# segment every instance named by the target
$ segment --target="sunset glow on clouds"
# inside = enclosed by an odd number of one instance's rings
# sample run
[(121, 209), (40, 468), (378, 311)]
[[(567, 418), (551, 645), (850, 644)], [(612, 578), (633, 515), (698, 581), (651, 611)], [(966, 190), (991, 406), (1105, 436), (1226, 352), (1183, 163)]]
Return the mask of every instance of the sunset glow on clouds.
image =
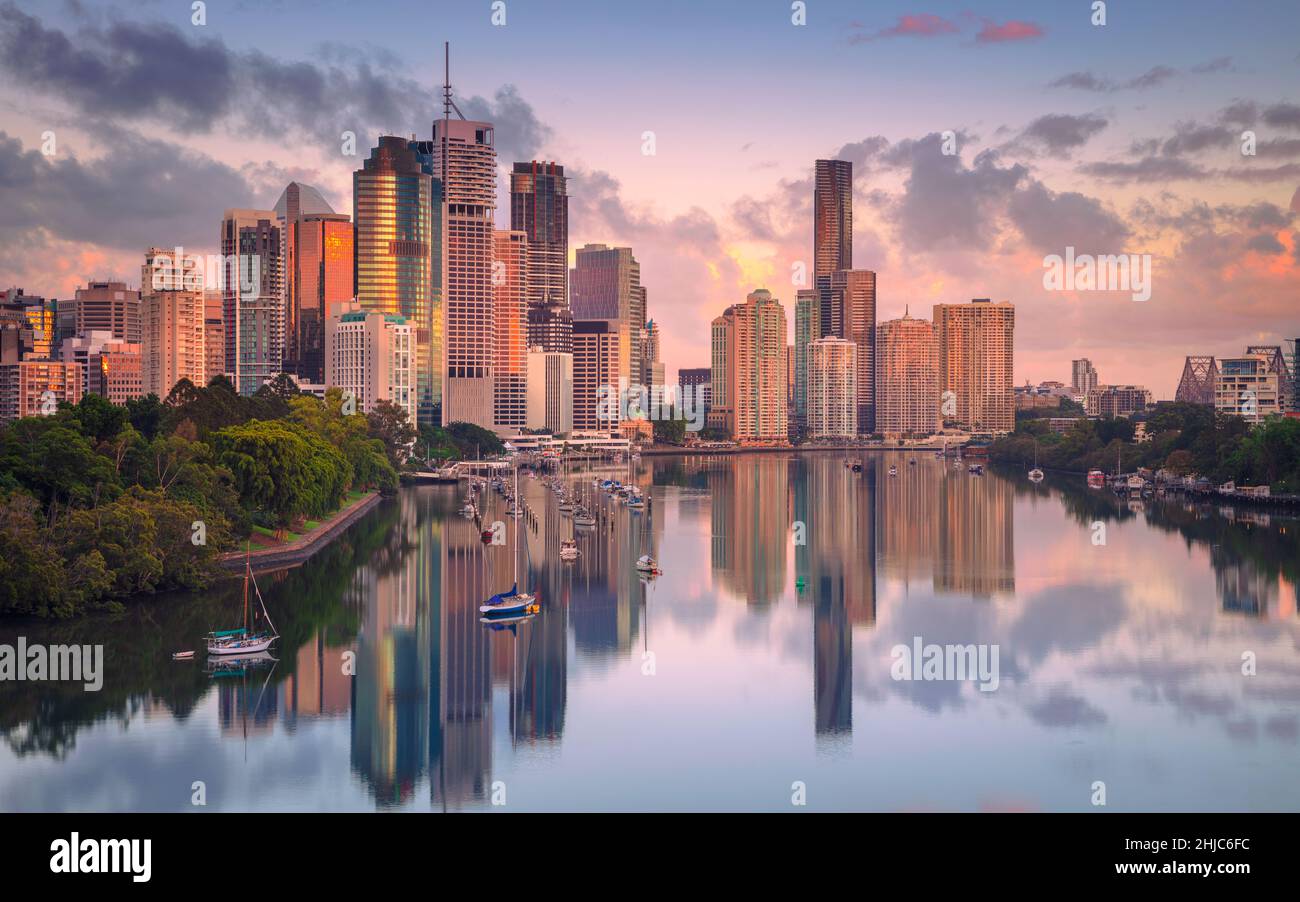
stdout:
[[(507, 169), (514, 160), (554, 159), (571, 175), (571, 249), (589, 241), (631, 246), (641, 264), (651, 317), (663, 327), (666, 368), (708, 365), (708, 322), (755, 287), (769, 287), (793, 314), (792, 265), (811, 262), (813, 159), (835, 156), (855, 162), (855, 266), (879, 272), (879, 319), (929, 314), (932, 303), (988, 296), (1017, 304), (1016, 379), (1068, 381), (1071, 357), (1092, 357), (1104, 382), (1146, 384), (1160, 397), (1171, 397), (1186, 353), (1239, 354), (1246, 344), (1300, 336), (1300, 198), (1299, 9), (1274, 3), (1191, 3), (1170, 9), (1112, 3), (1105, 27), (1089, 23), (1089, 3), (871, 4), (809, 2), (807, 26), (791, 25), (788, 3), (508, 4), (508, 25), (493, 28), (486, 3), (465, 3), (443, 12), (421, 3), (208, 3), (208, 25), (192, 27), (188, 4), (0, 4), (0, 284), (63, 297), (92, 277), (137, 280), (142, 251), (155, 243), (213, 252), (222, 209), (270, 205), (291, 178), (316, 185), (341, 212), (351, 212), (351, 174), (379, 132), (427, 136), (437, 109), (441, 41), (452, 42), (452, 79), (464, 114), (496, 121), (500, 164), (498, 225), (508, 227)], [(1151, 301), (1136, 304), (1123, 292), (1046, 292), (1042, 259), (1069, 246), (1081, 253), (1150, 253), (1155, 271)], [(358, 134), (359, 157), (343, 157), (338, 137), (348, 128)], [(58, 134), (58, 154), (39, 153), (47, 129)], [(1256, 133), (1257, 154), (1241, 155), (1241, 134)], [(957, 135), (957, 155), (940, 152), (945, 131)], [(656, 133), (656, 155), (641, 153), (645, 131)]]

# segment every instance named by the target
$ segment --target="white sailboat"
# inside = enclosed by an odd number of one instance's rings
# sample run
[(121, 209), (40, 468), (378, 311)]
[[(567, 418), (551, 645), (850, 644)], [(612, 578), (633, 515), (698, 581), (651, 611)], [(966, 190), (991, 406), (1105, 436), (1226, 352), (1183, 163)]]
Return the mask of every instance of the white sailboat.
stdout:
[[(480, 613), (488, 617), (511, 616), (536, 612), (539, 608), (534, 595), (518, 592), (518, 571), (519, 525), (517, 515), (514, 519), (515, 540), (512, 548), (514, 581), (510, 592), (495, 594), (479, 608)], [(516, 504), (519, 504), (518, 467), (516, 463), (515, 472), (515, 492)]]
[[(249, 550), (246, 545), (246, 567), (243, 590), (243, 623), (242, 628), (210, 632), (206, 637), (207, 651), (209, 655), (251, 655), (267, 651), (276, 639), (278, 635), (267, 611), (251, 568), (251, 560)], [(270, 632), (260, 631), (254, 633), (250, 627), (248, 589), (251, 581), (261, 613), (270, 628)], [(254, 610), (254, 619), (258, 616)]]

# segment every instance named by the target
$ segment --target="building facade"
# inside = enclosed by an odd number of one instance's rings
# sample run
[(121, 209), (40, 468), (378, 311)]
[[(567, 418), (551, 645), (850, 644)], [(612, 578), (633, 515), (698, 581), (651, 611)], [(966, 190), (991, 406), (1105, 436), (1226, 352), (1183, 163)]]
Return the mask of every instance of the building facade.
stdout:
[(817, 276), (820, 336), (841, 338), (858, 344), (857, 361), (858, 421), (861, 432), (869, 433), (875, 430), (875, 364), (874, 360), (876, 341), (876, 273), (868, 270), (846, 270), (835, 271)]
[(548, 351), (572, 352), (572, 317), (569, 307), (568, 274), (568, 194), (564, 166), (551, 162), (515, 162), (511, 176), (511, 229), (522, 231), (528, 236), (529, 265), (526, 289), (529, 347), (539, 345)]
[(934, 327), (924, 319), (913, 319), (906, 312), (903, 318), (880, 323), (878, 334), (877, 358), (878, 368), (877, 409), (877, 431), (889, 435), (931, 435), (941, 428), (939, 393), (940, 381), (938, 351)]
[(852, 269), (852, 162), (843, 160), (816, 160), (814, 178), (814, 276), (822, 276), (838, 270)]
[(1272, 370), (1270, 356), (1265, 354), (1220, 359), (1220, 368), (1215, 384), (1215, 410), (1221, 413), (1238, 416), (1253, 424), (1257, 424), (1266, 418), (1283, 412), (1281, 384), (1278, 373)]
[(207, 361), (205, 351), (205, 299), (202, 287), (203, 281), (200, 258), (184, 256), (178, 261), (172, 249), (151, 248), (146, 253), (141, 272), (141, 342), (143, 391), (165, 400), (178, 381), (187, 380), (199, 387), (206, 385)]
[(493, 268), (495, 247), (496, 155), (492, 123), (445, 118), (434, 121), (432, 148), (433, 171), (442, 181), (444, 218), (446, 380), (444, 384), (443, 423), (468, 422), (488, 428), (494, 428), (494, 366), (496, 358), (496, 330), (494, 314)]
[(82, 369), (77, 363), (42, 359), (34, 359), (0, 365), (0, 422), (22, 417), (50, 415), (56, 411), (59, 403), (77, 404), (81, 398)]
[(1086, 397), (1089, 392), (1097, 388), (1099, 384), (1098, 374), (1090, 359), (1084, 358), (1082, 359), (1072, 360), (1072, 381), (1071, 386), (1076, 397)]
[(357, 305), (365, 311), (401, 317), (413, 331), (417, 423), (437, 424), (444, 400), (444, 302), (443, 283), (442, 182), (435, 176), (430, 142), (413, 142), (399, 136), (381, 136), (362, 167), (353, 173), (354, 209), (353, 252), (354, 291)]
[(352, 302), (354, 286), (354, 234), (351, 219), (347, 215), (331, 213), (303, 213), (288, 221), (285, 253), (286, 287), (286, 353), (285, 370), (304, 382), (321, 384), (324, 380), (324, 335), (327, 318)]
[(494, 427), (500, 435), (514, 435), (527, 424), (527, 348), (526, 289), (531, 262), (527, 234), (516, 230), (495, 232), (494, 289), (494, 308), (496, 353), (494, 369)]
[(856, 343), (833, 337), (816, 339), (807, 345), (807, 438), (813, 441), (854, 438), (858, 435), (857, 347)]
[(573, 427), (573, 354), (546, 350), (539, 345), (530, 349), (527, 358), (527, 428), (535, 430), (545, 430), (553, 435), (561, 436), (571, 434)]
[(577, 249), (575, 256), (575, 266), (570, 272), (569, 287), (575, 334), (580, 321), (606, 321), (619, 337), (618, 375), (629, 383), (640, 381), (644, 369), (642, 343), (646, 319), (646, 291), (640, 282), (640, 267), (630, 248), (590, 244)]
[(615, 431), (619, 428), (618, 397), (620, 379), (627, 380), (621, 369), (626, 358), (626, 336), (618, 331), (615, 321), (600, 319), (575, 320), (573, 336), (573, 427), (575, 431)]
[(141, 341), (140, 291), (127, 288), (124, 282), (92, 281), (83, 289), (76, 290), (73, 300), (60, 303), (60, 314), (66, 304), (69, 309), (72, 328), (75, 335), (85, 335), (92, 331), (108, 331), (118, 340), (136, 343)]
[(1085, 410), (1089, 416), (1108, 418), (1127, 417), (1146, 411), (1152, 404), (1152, 393), (1142, 386), (1128, 385), (1104, 385), (1090, 391), (1087, 396)]
[(225, 267), (223, 275), (223, 321), (225, 325), (225, 368), (240, 395), (252, 395), (263, 384), (272, 380), (284, 370), (285, 311), (282, 292), (281, 236), (276, 212), (272, 210), (227, 209), (221, 223), (220, 244)]
[(406, 410), (410, 422), (416, 422), (418, 403), (415, 360), (418, 349), (412, 328), (401, 315), (353, 308), (340, 311), (326, 322), (326, 385), (343, 389), (354, 398), (357, 413), (370, 413), (379, 400), (386, 400)]
[(975, 299), (967, 304), (934, 304), (933, 326), (937, 339), (940, 400), (941, 406), (951, 402), (956, 412), (952, 418), (958, 426), (971, 432), (1000, 434), (1012, 431), (1015, 427), (1013, 376), (1015, 307), (1009, 302), (993, 302), (989, 299)]
[(729, 391), (732, 408), (733, 438), (742, 443), (762, 444), (785, 443), (788, 439), (787, 380), (787, 322), (784, 307), (765, 289), (758, 289), (747, 296), (745, 303), (732, 307), (734, 324), (727, 363), (730, 384)]

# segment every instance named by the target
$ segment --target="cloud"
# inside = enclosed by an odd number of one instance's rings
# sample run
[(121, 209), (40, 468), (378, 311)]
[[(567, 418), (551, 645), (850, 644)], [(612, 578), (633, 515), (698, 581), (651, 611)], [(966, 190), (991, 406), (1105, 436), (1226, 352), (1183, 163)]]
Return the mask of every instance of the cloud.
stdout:
[(1084, 164), (1078, 167), (1081, 173), (1116, 182), (1138, 182), (1188, 180), (1199, 180), (1208, 177), (1209, 173), (1201, 167), (1177, 158), (1153, 156), (1133, 162), (1111, 162), (1101, 161)]
[(1041, 26), (1031, 22), (1014, 20), (1010, 20), (1002, 24), (998, 24), (992, 20), (984, 20), (984, 24), (976, 36), (976, 41), (980, 43), (999, 43), (1035, 39), (1044, 35), (1044, 31)]
[(1010, 219), (1031, 246), (1042, 252), (1061, 253), (1066, 246), (1074, 246), (1079, 253), (1119, 253), (1123, 250), (1130, 233), (1128, 226), (1097, 199), (1075, 192), (1054, 192), (1039, 182), (1034, 182), (1012, 195), (1008, 210)]
[(931, 37), (958, 32), (958, 28), (953, 22), (936, 15), (926, 13), (901, 15), (895, 25), (870, 34), (854, 34), (849, 39), (849, 43), (854, 44), (895, 37)]
[(1139, 75), (1122, 82), (1116, 82), (1110, 79), (1100, 77), (1087, 71), (1069, 73), (1060, 77), (1049, 83), (1048, 87), (1059, 88), (1066, 88), (1103, 93), (1108, 93), (1124, 90), (1142, 90), (1155, 87), (1175, 77), (1179, 73), (1174, 68), (1158, 64)]
[(1068, 156), (1070, 152), (1086, 143), (1092, 137), (1104, 129), (1108, 123), (1105, 117), (1095, 114), (1076, 115), (1064, 114), (1048, 114), (1033, 120), (1018, 137), (1017, 143), (1043, 148), (1049, 155), (1061, 157)]
[[(207, 132), (219, 124), (236, 133), (276, 140), (293, 131), (336, 145), (345, 129), (361, 135), (427, 133), (440, 112), (431, 87), (394, 72), (390, 55), (326, 48), (316, 62), (284, 60), (258, 51), (236, 52), (217, 39), (194, 39), (172, 25), (117, 22), (105, 27), (87, 26), (70, 35), (8, 5), (0, 8), (0, 70), (25, 87), (60, 98), (86, 116), (164, 123), (179, 132)], [(519, 159), (530, 159), (550, 133), (513, 86), (500, 87), (491, 100), (478, 96), (456, 98), (464, 115), (494, 122), (499, 153)]]

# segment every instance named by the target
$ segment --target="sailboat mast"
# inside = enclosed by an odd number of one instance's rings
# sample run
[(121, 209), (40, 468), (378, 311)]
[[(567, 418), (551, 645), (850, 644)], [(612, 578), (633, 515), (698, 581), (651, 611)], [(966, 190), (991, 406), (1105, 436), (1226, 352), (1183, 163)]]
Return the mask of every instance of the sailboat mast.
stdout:
[(243, 601), (242, 626), (247, 634), (248, 629), (248, 587), (251, 574), (251, 557), (249, 544), (246, 541), (246, 570), (243, 588)]

